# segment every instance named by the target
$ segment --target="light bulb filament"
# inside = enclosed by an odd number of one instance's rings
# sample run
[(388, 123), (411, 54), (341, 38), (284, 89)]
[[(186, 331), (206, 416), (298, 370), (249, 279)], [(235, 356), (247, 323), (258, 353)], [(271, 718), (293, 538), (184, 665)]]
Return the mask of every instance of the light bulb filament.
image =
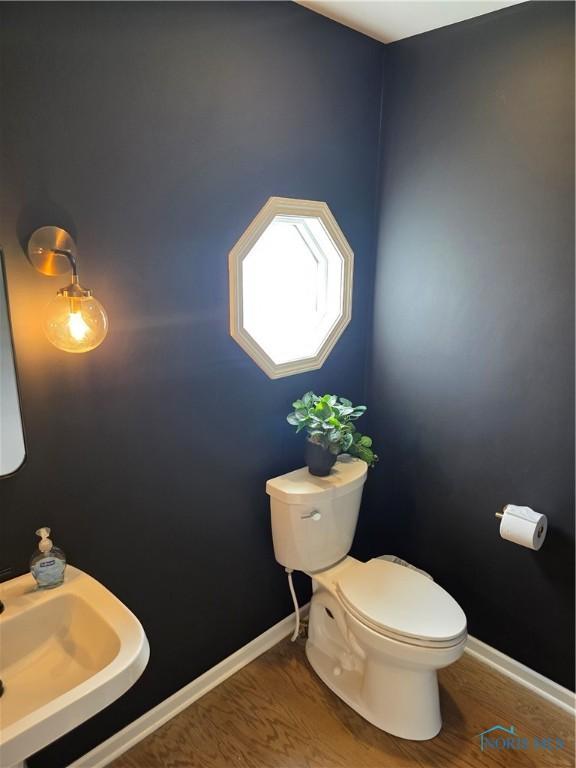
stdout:
[(90, 331), (90, 328), (85, 321), (80, 311), (75, 312), (71, 311), (69, 315), (68, 323), (70, 335), (74, 338), (73, 339), (79, 342), (83, 341)]

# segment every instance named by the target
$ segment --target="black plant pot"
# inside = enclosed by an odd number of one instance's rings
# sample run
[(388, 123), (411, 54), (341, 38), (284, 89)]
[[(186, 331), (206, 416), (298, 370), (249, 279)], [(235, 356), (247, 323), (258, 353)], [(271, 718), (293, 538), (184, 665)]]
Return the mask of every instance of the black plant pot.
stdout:
[(307, 439), (305, 450), (305, 461), (311, 474), (320, 477), (329, 475), (331, 469), (335, 462), (337, 457), (332, 453), (321, 446)]

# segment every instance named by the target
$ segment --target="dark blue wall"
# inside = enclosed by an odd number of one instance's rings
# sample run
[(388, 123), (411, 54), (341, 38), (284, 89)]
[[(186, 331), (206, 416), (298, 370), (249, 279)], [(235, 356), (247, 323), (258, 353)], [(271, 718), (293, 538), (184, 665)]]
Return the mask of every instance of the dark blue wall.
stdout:
[[(5, 247), (28, 448), (28, 463), (16, 477), (0, 482), (2, 561), (17, 573), (26, 571), (39, 524), (48, 524), (71, 561), (108, 585), (140, 618), (151, 642), (151, 661), (141, 681), (125, 697), (30, 764), (59, 767), (112, 734), (291, 612), (285, 576), (273, 557), (265, 479), (302, 464), (302, 443), (284, 421), (293, 398), (308, 389), (336, 391), (363, 400), (373, 274), (381, 45), (291, 3), (18, 3), (2, 5), (3, 145), (1, 237)], [(354, 318), (322, 370), (271, 382), (229, 337), (227, 253), (270, 195), (326, 200), (355, 251)], [(60, 283), (40, 277), (27, 263), (17, 240), (42, 224), (66, 224), (78, 233), (82, 278), (109, 309), (110, 336), (99, 349), (82, 357), (60, 353), (44, 340), (40, 326), (42, 309)]]
[[(566, 686), (573, 687), (574, 632), (574, 462), (573, 439), (574, 346), (573, 45), (573, 3), (530, 3), (387, 46), (385, 70), (384, 164), (377, 271), (373, 361), (370, 396), (372, 430), (383, 444), (381, 463), (373, 475), (360, 531), (363, 542), (386, 541), (386, 548), (431, 571), (465, 609), (473, 635)], [(494, 513), (507, 503), (526, 504), (549, 515), (550, 530), (543, 548), (538, 554), (500, 539)]]

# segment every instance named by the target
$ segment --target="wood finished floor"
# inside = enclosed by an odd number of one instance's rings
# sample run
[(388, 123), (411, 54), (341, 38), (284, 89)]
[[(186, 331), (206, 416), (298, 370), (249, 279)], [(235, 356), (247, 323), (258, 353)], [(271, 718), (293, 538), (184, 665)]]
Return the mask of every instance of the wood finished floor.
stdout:
[[(496, 768), (503, 766), (514, 768), (574, 768), (574, 721), (571, 716), (466, 655), (459, 662), (440, 672), (441, 697), (444, 726), (439, 736), (428, 742), (410, 742), (389, 735), (370, 725), (341, 701), (318, 680), (305, 659), (303, 640), (293, 644), (285, 640), (206, 695), (114, 762), (112, 768)], [(518, 736), (558, 736), (567, 745), (560, 751), (480, 751), (478, 733), (498, 723), (515, 725)]]

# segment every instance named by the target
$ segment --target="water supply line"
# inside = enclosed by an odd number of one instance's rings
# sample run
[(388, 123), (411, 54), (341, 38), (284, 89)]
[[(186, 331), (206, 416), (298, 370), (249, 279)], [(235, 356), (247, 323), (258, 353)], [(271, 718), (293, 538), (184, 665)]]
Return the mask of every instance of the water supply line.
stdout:
[(300, 627), (300, 621), (299, 608), (297, 598), (294, 587), (292, 577), (293, 569), (285, 568), (285, 570), (288, 575), (288, 579), (289, 587), (293, 602), (295, 610), (296, 623), (294, 631), (291, 637), (291, 642), (293, 642), (298, 638)]

